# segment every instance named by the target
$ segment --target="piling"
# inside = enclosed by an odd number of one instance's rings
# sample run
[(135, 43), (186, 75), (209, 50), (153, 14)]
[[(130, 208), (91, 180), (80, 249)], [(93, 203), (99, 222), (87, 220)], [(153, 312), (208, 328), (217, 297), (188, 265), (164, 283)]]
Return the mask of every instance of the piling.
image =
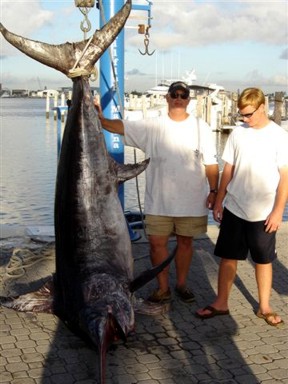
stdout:
[(146, 118), (147, 116), (147, 99), (145, 95), (143, 95), (141, 96), (142, 108), (143, 118)]
[(50, 111), (50, 99), (47, 91), (46, 100), (46, 119), (49, 119)]
[(235, 117), (237, 114), (237, 108), (238, 98), (238, 94), (235, 92), (232, 93), (232, 97), (231, 114), (231, 120), (230, 124), (236, 123), (235, 122)]
[[(65, 95), (63, 92), (61, 95), (61, 106), (64, 107), (65, 105)], [(64, 110), (61, 110), (61, 122), (63, 123), (65, 120), (65, 114)]]
[(283, 92), (276, 92), (274, 102), (275, 100), (274, 113), (274, 120), (276, 124), (281, 125), (282, 115), (283, 102), (284, 94)]
[[(56, 94), (54, 97), (54, 108), (57, 108), (58, 101), (58, 97)], [(55, 109), (54, 114), (54, 120), (57, 120), (57, 112)]]

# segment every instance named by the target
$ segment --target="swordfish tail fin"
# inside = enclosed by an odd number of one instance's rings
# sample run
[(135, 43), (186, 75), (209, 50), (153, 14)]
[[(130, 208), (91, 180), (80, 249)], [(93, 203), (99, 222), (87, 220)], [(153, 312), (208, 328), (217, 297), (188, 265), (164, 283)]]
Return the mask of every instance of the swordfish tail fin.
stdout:
[[(73, 67), (79, 56), (84, 51), (89, 39), (80, 42), (72, 43), (66, 43), (58, 45), (54, 45), (43, 42), (32, 40), (13, 33), (9, 31), (0, 23), (0, 31), (5, 39), (11, 44), (25, 54), (30, 57), (41, 63), (51, 67), (61, 72), (70, 77), (70, 71)], [(115, 16), (110, 19), (108, 23), (103, 26), (100, 30), (96, 30), (89, 45), (78, 64), (78, 68), (84, 71), (88, 74), (92, 72), (94, 65), (107, 48), (108, 48), (123, 28), (131, 10), (131, 0), (128, 0)]]

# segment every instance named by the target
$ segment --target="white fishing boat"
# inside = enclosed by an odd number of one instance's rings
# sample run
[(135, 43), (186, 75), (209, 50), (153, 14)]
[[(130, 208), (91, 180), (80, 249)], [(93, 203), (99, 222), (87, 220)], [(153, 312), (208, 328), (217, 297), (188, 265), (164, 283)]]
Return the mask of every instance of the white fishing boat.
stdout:
[[(129, 95), (125, 102), (125, 110), (124, 119), (136, 120), (148, 117), (153, 117), (161, 115), (167, 112), (167, 104), (165, 96), (168, 92), (169, 86), (174, 82), (179, 80), (179, 79), (163, 79), (157, 86), (150, 88), (140, 97)], [(204, 99), (209, 96), (211, 100), (211, 106), (209, 123), (213, 132), (219, 130), (219, 122), (223, 107), (223, 100), (219, 95), (225, 91), (223, 87), (214, 83), (210, 83), (206, 85), (202, 85), (196, 84), (197, 77), (194, 69), (191, 70), (186, 72), (184, 76), (180, 79), (184, 82), (189, 86), (191, 99), (187, 109), (188, 113), (203, 117), (202, 116), (201, 112), (197, 111), (197, 106), (199, 102), (199, 97)]]
[(11, 93), (10, 90), (5, 90), (5, 89), (0, 92), (0, 97), (3, 98), (9, 98), (11, 97)]
[[(179, 79), (164, 79), (159, 82), (159, 84), (154, 87), (151, 88), (144, 92), (144, 94), (149, 96), (152, 95), (159, 95), (164, 96), (167, 94), (169, 87), (173, 82), (178, 81), (179, 81)], [(192, 86), (197, 78), (197, 77), (195, 73), (195, 68), (191, 70), (186, 72), (185, 75), (180, 80), (183, 80), (188, 86)]]

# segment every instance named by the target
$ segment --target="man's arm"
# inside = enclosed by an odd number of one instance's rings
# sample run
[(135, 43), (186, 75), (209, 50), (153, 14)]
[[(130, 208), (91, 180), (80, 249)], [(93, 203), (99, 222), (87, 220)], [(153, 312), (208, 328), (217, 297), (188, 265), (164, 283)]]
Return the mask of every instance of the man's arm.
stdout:
[(218, 191), (219, 170), (218, 164), (212, 164), (210, 165), (206, 165), (205, 168), (206, 175), (209, 184), (210, 190), (209, 194), (207, 198), (206, 205), (209, 209), (213, 209), (213, 208)]
[(102, 127), (112, 133), (123, 135), (124, 135), (124, 125), (121, 119), (110, 120), (112, 119), (106, 119), (103, 115), (101, 106), (96, 96), (94, 99), (94, 104), (96, 109), (98, 113), (98, 117), (102, 125)]
[(279, 227), (282, 221), (285, 206), (288, 200), (288, 166), (284, 166), (279, 170), (280, 178), (277, 189), (275, 198), (275, 202), (272, 211), (266, 220), (265, 225), (266, 226), (265, 231), (270, 233), (278, 230)]
[(223, 213), (223, 206), (222, 204), (226, 194), (227, 188), (227, 187), (233, 176), (234, 172), (234, 166), (228, 163), (225, 163), (224, 166), (220, 182), (220, 184), (216, 200), (213, 211), (213, 216), (215, 221), (220, 222), (221, 222)]
[(99, 114), (99, 119), (102, 125), (102, 127), (109, 131), (109, 132), (117, 134), (124, 135), (124, 126), (122, 120), (117, 119), (115, 120), (107, 119), (102, 116), (101, 118)]
[(219, 171), (219, 169), (218, 164), (212, 164), (210, 165), (206, 165), (205, 168), (206, 176), (208, 180), (210, 188), (210, 190), (218, 190)]

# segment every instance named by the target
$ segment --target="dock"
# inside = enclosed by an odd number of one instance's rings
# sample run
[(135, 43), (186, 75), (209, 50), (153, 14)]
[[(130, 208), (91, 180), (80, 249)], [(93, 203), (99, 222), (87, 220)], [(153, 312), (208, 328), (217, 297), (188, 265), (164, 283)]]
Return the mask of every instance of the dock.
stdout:
[[(189, 286), (196, 296), (196, 303), (186, 304), (174, 296), (170, 311), (161, 315), (151, 316), (136, 314), (136, 327), (135, 334), (130, 336), (125, 344), (121, 341), (114, 344), (107, 353), (107, 384), (265, 384), (288, 383), (287, 356), (288, 346), (287, 337), (288, 311), (287, 300), (288, 296), (287, 273), (288, 264), (287, 253), (288, 222), (283, 222), (278, 232), (277, 242), (278, 258), (274, 263), (274, 279), (271, 302), (274, 310), (280, 314), (285, 322), (283, 326), (278, 328), (269, 326), (265, 321), (256, 317), (257, 303), (257, 289), (255, 281), (253, 264), (249, 260), (239, 263), (238, 273), (232, 292), (230, 302), (230, 316), (221, 316), (206, 320), (197, 319), (194, 314), (197, 309), (213, 302), (217, 286), (218, 259), (213, 256), (214, 245), (218, 234), (218, 227), (214, 224), (209, 226), (207, 234), (194, 240), (195, 250), (188, 281)], [(83, 340), (72, 334), (57, 317), (51, 314), (21, 313), (3, 307), (0, 314), (1, 328), (1, 367), (0, 380), (1, 384), (96, 384), (97, 352), (86, 345)], [(53, 244), (53, 233), (40, 230), (38, 241), (27, 236), (26, 228), (1, 228), (1, 278), (3, 283), (6, 268), (14, 249), (29, 249), (32, 253), (45, 252), (42, 260), (26, 270), (24, 275), (2, 286), (2, 296), (4, 287), (17, 291), (32, 289), (35, 282), (54, 272)], [(132, 243), (136, 275), (150, 266), (149, 245), (142, 232), (140, 240)], [(157, 286), (154, 280), (137, 292), (137, 298), (144, 298)], [(172, 263), (170, 273), (172, 293), (175, 283), (175, 269)], [(170, 250), (174, 249), (175, 243), (173, 237), (169, 243)]]

